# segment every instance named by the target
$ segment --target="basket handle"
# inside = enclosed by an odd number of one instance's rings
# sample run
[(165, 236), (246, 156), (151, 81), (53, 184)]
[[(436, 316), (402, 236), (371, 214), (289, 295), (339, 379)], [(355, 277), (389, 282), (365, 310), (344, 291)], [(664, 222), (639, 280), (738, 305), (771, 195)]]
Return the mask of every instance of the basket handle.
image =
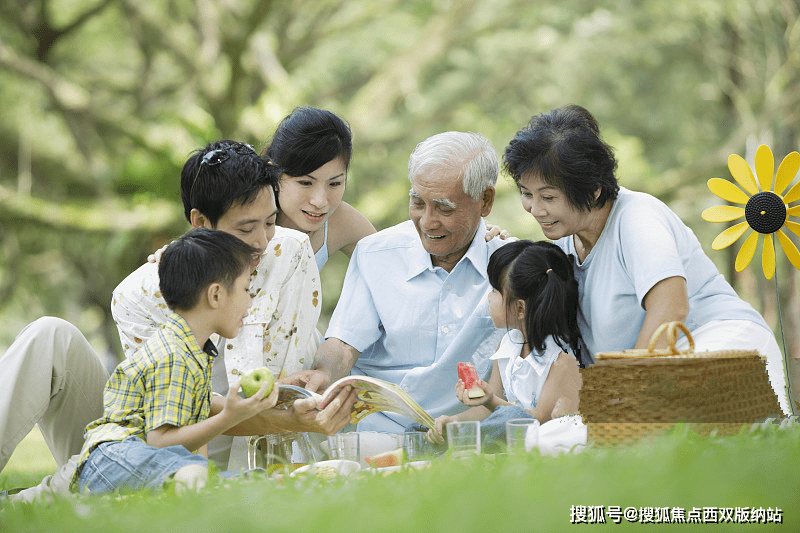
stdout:
[(655, 351), (655, 345), (661, 335), (666, 331), (669, 350), (672, 355), (678, 355), (682, 352), (676, 349), (675, 345), (679, 334), (679, 330), (684, 333), (689, 343), (689, 347), (686, 353), (694, 353), (694, 341), (689, 331), (683, 323), (676, 321), (663, 323), (657, 328), (652, 335), (649, 343), (648, 350), (651, 354)]

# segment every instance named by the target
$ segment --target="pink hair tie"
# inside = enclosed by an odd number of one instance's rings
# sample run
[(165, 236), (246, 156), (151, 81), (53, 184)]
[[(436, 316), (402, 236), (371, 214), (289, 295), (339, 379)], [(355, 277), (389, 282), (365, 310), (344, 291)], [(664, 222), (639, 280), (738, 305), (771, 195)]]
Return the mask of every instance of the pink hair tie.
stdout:
[(550, 268), (546, 270), (546, 274), (550, 274), (548, 273), (552, 272), (552, 268)]

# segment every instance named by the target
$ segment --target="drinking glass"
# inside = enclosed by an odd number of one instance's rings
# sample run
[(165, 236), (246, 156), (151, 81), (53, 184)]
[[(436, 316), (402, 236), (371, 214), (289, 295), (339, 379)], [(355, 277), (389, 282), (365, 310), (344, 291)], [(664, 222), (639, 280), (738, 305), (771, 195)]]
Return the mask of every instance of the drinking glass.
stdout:
[(465, 421), (463, 422), (451, 422), (446, 425), (448, 447), (453, 457), (463, 457), (481, 453), (480, 423), (477, 421)]
[(345, 432), (333, 435), (328, 438), (332, 458), (337, 459), (350, 460), (358, 462), (360, 459), (360, 437), (358, 432)]
[(426, 432), (416, 431), (407, 431), (403, 436), (403, 445), (408, 461), (418, 461), (427, 458), (430, 454), (430, 449)]
[(508, 452), (511, 453), (524, 452), (526, 449), (526, 438), (531, 430), (539, 426), (539, 422), (534, 418), (519, 418), (506, 421), (506, 440)]

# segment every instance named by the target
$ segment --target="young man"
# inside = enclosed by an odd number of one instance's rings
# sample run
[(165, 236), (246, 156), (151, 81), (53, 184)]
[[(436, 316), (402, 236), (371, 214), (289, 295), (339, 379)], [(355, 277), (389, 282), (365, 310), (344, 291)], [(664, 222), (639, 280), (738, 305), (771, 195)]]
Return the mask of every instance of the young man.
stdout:
[(252, 257), (261, 251), (225, 232), (202, 228), (190, 231), (167, 248), (158, 267), (161, 294), (171, 310), (162, 328), (116, 368), (105, 387), (103, 416), (87, 426), (86, 437), (73, 481), (74, 488), (94, 493), (110, 492), (124, 488), (136, 490), (159, 487), (170, 478), (192, 487), (203, 486), (208, 475), (208, 458), (192, 453), (221, 433), (263, 410), (273, 407), (277, 400), (277, 386), (266, 396), (267, 381), (258, 392), (247, 399), (239, 396), (238, 385), (230, 387), (220, 412), (210, 418), (211, 398), (211, 367), (218, 351), (209, 337), (213, 334), (235, 339), (251, 304), (249, 289)]
[[(214, 366), (214, 392), (224, 395), (236, 374), (265, 365), (279, 378), (311, 367), (317, 345), (316, 325), (320, 309), (320, 287), (319, 274), (307, 236), (297, 231), (276, 226), (278, 185), (281, 173), (279, 168), (264, 161), (249, 145), (223, 140), (210, 144), (190, 157), (181, 172), (181, 194), (186, 218), (194, 228), (202, 227), (219, 229), (234, 235), (259, 250), (259, 260), (251, 276), (250, 287), (253, 304), (238, 335), (223, 339), (213, 338), (221, 354)], [(132, 273), (114, 289), (111, 308), (126, 355), (155, 333), (166, 318), (167, 306), (159, 291), (158, 264), (148, 262)], [(334, 432), (347, 423), (345, 409), (332, 421), (326, 418), (330, 412), (271, 411), (230, 430), (227, 434), (245, 436), (286, 431)], [(209, 457), (221, 467), (233, 470), (247, 468), (247, 438), (220, 437), (209, 444)], [(215, 395), (212, 413), (221, 398)]]

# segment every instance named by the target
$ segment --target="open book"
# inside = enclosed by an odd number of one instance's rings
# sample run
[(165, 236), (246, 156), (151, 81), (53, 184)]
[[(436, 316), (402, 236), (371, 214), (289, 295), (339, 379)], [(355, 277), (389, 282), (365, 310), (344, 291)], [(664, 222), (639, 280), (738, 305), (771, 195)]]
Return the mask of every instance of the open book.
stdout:
[(332, 399), (342, 387), (349, 385), (357, 390), (358, 397), (351, 414), (351, 422), (355, 424), (368, 415), (379, 411), (390, 411), (401, 415), (429, 428), (433, 428), (435, 424), (434, 419), (414, 400), (399, 386), (376, 378), (360, 375), (350, 375), (338, 380), (328, 387), (321, 395), (293, 385), (279, 385), (279, 396), (276, 408), (288, 409), (295, 400), (310, 397), (327, 400)]

